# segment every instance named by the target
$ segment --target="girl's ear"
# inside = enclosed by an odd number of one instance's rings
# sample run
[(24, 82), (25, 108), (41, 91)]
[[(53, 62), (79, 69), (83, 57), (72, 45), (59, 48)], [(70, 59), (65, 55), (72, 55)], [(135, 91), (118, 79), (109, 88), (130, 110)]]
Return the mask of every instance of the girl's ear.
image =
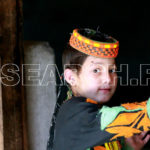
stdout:
[(64, 72), (64, 77), (67, 82), (68, 83), (72, 86), (75, 85), (75, 72), (74, 72), (70, 69), (65, 69)]

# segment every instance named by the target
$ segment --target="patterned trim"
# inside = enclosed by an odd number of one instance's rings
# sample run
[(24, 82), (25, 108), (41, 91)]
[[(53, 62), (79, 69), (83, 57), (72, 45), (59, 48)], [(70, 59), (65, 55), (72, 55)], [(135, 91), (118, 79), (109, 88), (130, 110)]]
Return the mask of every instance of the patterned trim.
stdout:
[(89, 103), (98, 104), (98, 102), (88, 98), (87, 97), (86, 102)]
[(95, 41), (85, 37), (78, 33), (78, 29), (74, 29), (76, 30), (73, 30), (73, 34), (72, 34), (69, 42), (72, 47), (88, 55), (99, 57), (108, 58), (113, 58), (117, 57), (119, 48), (119, 42), (115, 39), (111, 37), (110, 38), (114, 41), (113, 43), (103, 42)]
[(121, 150), (121, 147), (119, 142), (117, 141), (111, 141), (113, 142), (105, 143), (106, 150)]
[(109, 142), (104, 144), (106, 146), (98, 146), (94, 147), (94, 150), (121, 150), (121, 145), (119, 141), (111, 141), (113, 142)]

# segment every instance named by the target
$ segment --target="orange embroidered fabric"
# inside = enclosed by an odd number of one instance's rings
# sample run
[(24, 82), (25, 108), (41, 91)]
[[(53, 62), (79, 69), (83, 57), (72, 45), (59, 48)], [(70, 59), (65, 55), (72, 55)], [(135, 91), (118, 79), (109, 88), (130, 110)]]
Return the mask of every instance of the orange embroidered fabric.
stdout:
[(88, 98), (87, 97), (86, 102), (96, 104), (98, 104), (98, 102)]
[(78, 29), (74, 29), (69, 42), (70, 46), (71, 46), (76, 49), (88, 55), (99, 57), (106, 58), (113, 58), (117, 57), (119, 48), (119, 42), (115, 39), (111, 37), (110, 37), (114, 42), (112, 43), (96, 41), (92, 40), (81, 35), (78, 31)]
[(102, 146), (98, 146), (94, 147), (94, 150), (106, 150), (106, 148)]
[[(141, 133), (141, 130), (146, 131), (148, 131), (150, 128), (150, 120), (147, 113), (147, 108), (146, 103), (147, 105), (147, 101), (139, 103), (131, 103), (123, 104), (121, 105), (127, 109), (131, 109), (129, 110), (135, 109), (135, 111), (135, 112), (129, 113), (127, 112), (119, 114), (115, 120), (110, 124), (107, 126), (106, 131), (113, 134), (117, 134), (110, 140), (116, 139), (118, 137), (124, 136), (126, 138), (133, 136), (135, 134)], [(137, 108), (141, 108), (141, 110), (140, 111), (136, 111)]]

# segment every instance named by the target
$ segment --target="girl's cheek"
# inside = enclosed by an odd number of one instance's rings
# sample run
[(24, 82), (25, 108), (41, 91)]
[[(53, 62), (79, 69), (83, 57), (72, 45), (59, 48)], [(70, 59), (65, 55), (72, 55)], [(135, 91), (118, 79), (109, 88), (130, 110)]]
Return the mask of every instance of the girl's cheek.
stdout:
[(115, 86), (117, 86), (118, 80), (118, 79), (117, 75), (114, 75), (112, 80), (113, 82), (111, 83)]

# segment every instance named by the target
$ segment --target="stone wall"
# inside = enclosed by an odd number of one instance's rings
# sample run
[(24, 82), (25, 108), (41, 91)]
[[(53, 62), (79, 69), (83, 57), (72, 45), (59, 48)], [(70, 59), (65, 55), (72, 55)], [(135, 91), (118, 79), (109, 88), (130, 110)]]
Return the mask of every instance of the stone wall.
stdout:
[(55, 71), (55, 67), (54, 66), (55, 62), (53, 50), (49, 45), (48, 42), (37, 42), (27, 41), (25, 42), (24, 43), (24, 64), (23, 68), (24, 72), (24, 76), (25, 82), (23, 83), (25, 87), (25, 91), (27, 107), (27, 118), (28, 132), (28, 136), (29, 150), (46, 150), (47, 141), (49, 136), (49, 130), (51, 119), (53, 113), (54, 107), (56, 100)]

